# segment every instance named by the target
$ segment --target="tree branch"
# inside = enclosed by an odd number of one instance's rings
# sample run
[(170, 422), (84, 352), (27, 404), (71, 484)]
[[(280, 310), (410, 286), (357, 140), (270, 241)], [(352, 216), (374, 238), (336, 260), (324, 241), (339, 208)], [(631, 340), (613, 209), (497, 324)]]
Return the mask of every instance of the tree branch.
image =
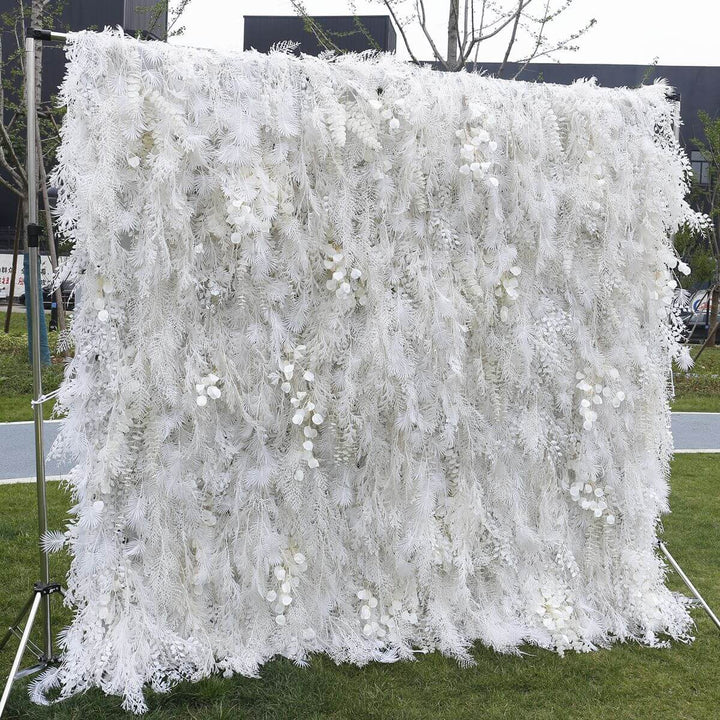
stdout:
[(413, 53), (408, 41), (406, 34), (403, 27), (399, 22), (392, 7), (390, 0), (383, 0), (384, 3), (391, 15), (391, 17), (400, 34), (406, 48), (414, 64), (419, 65), (419, 62)]
[(508, 61), (512, 48), (514, 45), (516, 40), (517, 30), (524, 6), (522, 0), (520, 0), (515, 16), (510, 39), (507, 46), (503, 60), (497, 71), (497, 77), (501, 77), (503, 71)]
[(449, 65), (439, 52), (434, 42), (427, 29), (424, 4), (423, 0), (415, 0), (417, 16), (418, 16), (418, 20), (425, 36), (428, 41), (437, 61), (440, 62), (445, 70), (450, 70)]

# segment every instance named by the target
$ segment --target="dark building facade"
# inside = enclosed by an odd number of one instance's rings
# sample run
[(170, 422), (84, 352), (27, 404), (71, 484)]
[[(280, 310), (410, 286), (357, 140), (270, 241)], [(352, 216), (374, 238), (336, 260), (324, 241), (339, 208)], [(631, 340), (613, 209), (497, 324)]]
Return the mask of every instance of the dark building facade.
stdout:
[[(311, 19), (332, 42), (343, 51), (352, 52), (360, 52), (366, 50), (377, 50), (392, 52), (396, 50), (396, 34), (389, 16), (378, 15), (376, 16), (313, 16)], [(274, 44), (285, 41), (291, 41), (299, 43), (297, 51), (310, 55), (317, 55), (324, 50), (314, 33), (308, 29), (306, 21), (299, 16), (244, 16), (244, 50), (256, 49), (260, 52), (268, 52)]]

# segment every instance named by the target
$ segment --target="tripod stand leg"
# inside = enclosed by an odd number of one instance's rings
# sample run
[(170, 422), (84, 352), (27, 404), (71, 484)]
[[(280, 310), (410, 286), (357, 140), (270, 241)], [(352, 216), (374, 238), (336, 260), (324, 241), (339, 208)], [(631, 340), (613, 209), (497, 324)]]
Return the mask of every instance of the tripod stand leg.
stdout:
[(42, 597), (41, 592), (36, 592), (34, 597), (32, 603), (28, 617), (12, 667), (0, 702), (0, 716), (2, 716), (8, 698), (17, 672), (25, 650), (29, 637)]
[(16, 618), (0, 641), (0, 651), (2, 651), (9, 640), (15, 633), (22, 620), (28, 611), (32, 604), (34, 599), (34, 594), (32, 594)]
[(695, 597), (715, 625), (720, 629), (720, 621), (716, 616), (679, 565), (669, 551), (666, 546), (662, 541), (658, 541), (658, 546), (685, 584)]

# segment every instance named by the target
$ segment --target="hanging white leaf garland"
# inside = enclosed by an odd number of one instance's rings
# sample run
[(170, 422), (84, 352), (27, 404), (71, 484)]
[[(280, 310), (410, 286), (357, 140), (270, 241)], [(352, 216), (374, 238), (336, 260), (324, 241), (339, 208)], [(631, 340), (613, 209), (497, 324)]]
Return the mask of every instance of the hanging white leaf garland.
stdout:
[(217, 671), (250, 675), (276, 654), (302, 661), (313, 651), (355, 664), (411, 658), (416, 650), (438, 650), (467, 662), (475, 640), (507, 652), (526, 642), (559, 651), (588, 650), (631, 639), (657, 646), (663, 637), (685, 638), (690, 624), (685, 601), (663, 586), (664, 566), (653, 552), (659, 515), (667, 510), (668, 461), (672, 452), (667, 399), (670, 358), (682, 356), (669, 310), (677, 262), (668, 237), (683, 221), (697, 222), (684, 201), (687, 162), (673, 140), (666, 86), (610, 91), (585, 82), (567, 88), (421, 70), (388, 57), (327, 60), (252, 53), (230, 55), (132, 40), (107, 32), (73, 34), (62, 98), (67, 104), (56, 182), (61, 230), (75, 241), (72, 263), (80, 291), (73, 327), (77, 351), (59, 397), (68, 413), (56, 449), (78, 458), (68, 479), (76, 501), (67, 539), (74, 557), (67, 584), (76, 617), (63, 635), (64, 662), (36, 687), (36, 698), (56, 683), (64, 697), (94, 686), (123, 695), (125, 708), (142, 712), (145, 683), (158, 690)]

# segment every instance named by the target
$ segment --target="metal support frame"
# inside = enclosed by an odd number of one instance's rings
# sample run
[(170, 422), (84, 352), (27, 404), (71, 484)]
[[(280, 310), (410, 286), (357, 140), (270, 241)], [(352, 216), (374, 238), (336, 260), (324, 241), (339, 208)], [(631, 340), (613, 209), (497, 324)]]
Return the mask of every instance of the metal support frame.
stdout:
[(693, 595), (714, 624), (720, 631), (720, 621), (711, 609), (707, 603), (684, 572), (667, 548), (666, 544), (662, 540), (658, 540), (657, 544), (659, 549), (665, 556), (673, 568)]
[[(20, 642), (0, 702), (0, 716), (2, 715), (15, 679), (40, 671), (57, 662), (53, 649), (53, 635), (51, 609), (51, 594), (62, 591), (59, 584), (50, 582), (48, 553), (43, 546), (43, 537), (47, 530), (47, 509), (43, 430), (43, 403), (40, 342), (40, 322), (44, 321), (39, 283), (39, 238), (42, 230), (38, 223), (38, 211), (37, 196), (38, 187), (36, 131), (37, 126), (36, 97), (36, 43), (44, 41), (65, 40), (67, 35), (39, 29), (29, 28), (25, 39), (27, 139), (26, 150), (26, 165), (28, 200), (28, 223), (26, 228), (29, 257), (29, 305), (32, 346), (33, 404), (37, 500), (40, 560), (40, 581), (34, 585), (32, 594), (0, 642), (0, 650), (4, 647), (12, 636), (20, 636)], [(38, 647), (29, 637), (40, 609), (42, 622), (42, 647)], [(30, 668), (18, 670), (27, 646), (36, 657), (37, 663)], [(19, 627), (26, 613), (27, 618), (21, 634)]]

